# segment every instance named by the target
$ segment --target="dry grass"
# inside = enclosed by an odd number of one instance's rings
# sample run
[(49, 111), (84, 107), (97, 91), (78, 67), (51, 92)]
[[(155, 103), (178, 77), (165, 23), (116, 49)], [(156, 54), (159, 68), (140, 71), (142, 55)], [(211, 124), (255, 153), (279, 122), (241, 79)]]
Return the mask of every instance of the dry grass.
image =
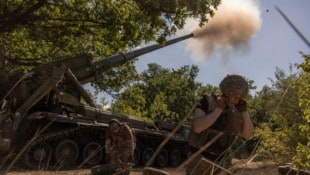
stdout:
[(7, 173), (6, 175), (88, 175), (90, 174), (90, 170), (86, 169), (82, 169), (80, 170), (61, 171), (15, 171)]
[(245, 161), (241, 160), (235, 160), (234, 162), (233, 160), (234, 169), (235, 167), (236, 171), (235, 175), (277, 175), (278, 173), (277, 168), (277, 164), (272, 161), (265, 161), (251, 162), (249, 163)]
[[(277, 170), (277, 166), (274, 162), (270, 161), (265, 161), (253, 162), (247, 163), (246, 161), (242, 160), (234, 160), (233, 162), (234, 168), (235, 166), (236, 171), (234, 175), (274, 175), (278, 174)], [(81, 170), (61, 171), (13, 171), (6, 174), (7, 175), (89, 175), (91, 170), (87, 169), (79, 169)], [(171, 168), (165, 168), (164, 170), (166, 171), (172, 175), (185, 175), (185, 170), (176, 171), (175, 169)], [(142, 170), (140, 167), (139, 169), (135, 169), (131, 170), (130, 175), (142, 175)]]

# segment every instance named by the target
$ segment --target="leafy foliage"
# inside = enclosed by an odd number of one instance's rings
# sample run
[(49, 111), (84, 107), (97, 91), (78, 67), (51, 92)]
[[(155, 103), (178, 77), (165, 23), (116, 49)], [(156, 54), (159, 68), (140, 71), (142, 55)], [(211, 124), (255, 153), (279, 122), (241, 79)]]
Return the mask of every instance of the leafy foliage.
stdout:
[(271, 114), (269, 108), (270, 102), (271, 104), (272, 94), (273, 96), (271, 87), (265, 86), (264, 86), (260, 92), (257, 92), (257, 93), (251, 102), (251, 106), (250, 111), (252, 117), (252, 121), (256, 126), (260, 123), (264, 122), (267, 123), (269, 122), (271, 118)]
[(293, 73), (286, 75), (284, 71), (279, 69), (275, 72), (276, 81), (272, 81), (272, 88), (265, 86), (261, 92), (255, 97), (254, 114), (258, 127), (256, 128), (256, 132), (260, 138), (260, 146), (258, 150), (258, 153), (269, 158), (272, 158), (278, 162), (287, 162), (293, 159), (298, 168), (309, 168), (309, 144), (309, 120), (307, 121), (308, 116), (307, 111), (309, 108), (309, 74), (306, 68), (309, 63), (309, 58), (306, 62), (300, 65), (304, 70), (298, 73)]
[(154, 63), (148, 65), (148, 69), (144, 71), (140, 74), (142, 80), (132, 85), (132, 86), (121, 93), (113, 105), (113, 110), (120, 113), (126, 113), (153, 120), (155, 117), (160, 116), (164, 119), (170, 118), (175, 122), (180, 121), (189, 114), (197, 96), (197, 93), (201, 86), (201, 84), (195, 81), (198, 71), (197, 66), (184, 66), (177, 70), (164, 68)]
[[(0, 2), (0, 76), (5, 76), (9, 73), (21, 70), (25, 72), (29, 71), (34, 67), (51, 61), (64, 59), (86, 54), (90, 54), (94, 56), (109, 56), (119, 52), (125, 52), (140, 45), (142, 43), (146, 43), (156, 40), (163, 43), (165, 37), (175, 34), (176, 30), (183, 28), (186, 18), (199, 18), (202, 24), (207, 22), (207, 18), (213, 16), (213, 7), (215, 8), (220, 4), (220, 0), (198, 0), (194, 1), (190, 0), (173, 0), (169, 1), (159, 0), (121, 0), (117, 1), (109, 0), (60, 0), (56, 1), (42, 0), (27, 1), (5, 0)], [(96, 82), (96, 90), (104, 91), (112, 96), (128, 85), (133, 81), (137, 80), (137, 74), (134, 66), (133, 61), (123, 66), (103, 73), (101, 81)]]
[(310, 55), (306, 55), (302, 54), (305, 59), (303, 63), (298, 66), (304, 72), (300, 76), (298, 80), (294, 85), (295, 86), (299, 87), (298, 95), (299, 99), (299, 106), (303, 114), (302, 121), (303, 121), (298, 127), (299, 132), (300, 130), (300, 134), (304, 139), (300, 142), (299, 142), (297, 147), (296, 150), (297, 155), (293, 157), (293, 161), (294, 165), (301, 169), (309, 169), (310, 167)]
[(190, 0), (173, 1), (153, 0), (146, 1), (136, 0), (122, 0), (118, 1), (106, 0), (63, 0), (55, 1), (41, 0), (27, 1), (5, 0), (0, 2), (0, 54), (1, 62), (0, 67), (3, 74), (19, 69), (28, 70), (36, 65), (57, 59), (61, 59), (78, 55), (82, 53), (90, 53), (96, 55), (107, 56), (126, 49), (136, 47), (142, 42), (147, 42), (166, 37), (175, 33), (177, 29), (183, 28), (186, 17), (191, 17), (200, 18), (201, 23), (206, 23), (208, 15), (213, 16), (212, 7), (217, 7), (221, 1), (198, 0), (194, 2)]

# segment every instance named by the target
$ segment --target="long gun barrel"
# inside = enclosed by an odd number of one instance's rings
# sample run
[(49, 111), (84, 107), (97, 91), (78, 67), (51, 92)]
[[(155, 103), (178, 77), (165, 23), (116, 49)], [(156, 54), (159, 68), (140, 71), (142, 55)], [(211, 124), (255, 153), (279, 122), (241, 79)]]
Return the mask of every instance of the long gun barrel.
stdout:
[[(101, 72), (103, 72), (110, 69), (114, 67), (117, 67), (137, 57), (151, 52), (156, 50), (173, 44), (187, 39), (193, 37), (193, 33), (186, 35), (170, 40), (169, 40), (162, 44), (156, 44), (139, 49), (135, 50), (125, 53), (121, 53), (104, 58), (102, 58), (99, 60), (94, 62), (95, 67), (96, 71)], [(86, 77), (82, 80), (81, 78), (80, 81), (82, 83), (86, 83), (90, 82), (95, 81), (95, 77), (90, 75), (88, 78)]]
[(83, 55), (73, 58), (62, 60), (55, 62), (42, 65), (33, 70), (36, 72), (49, 71), (50, 68), (54, 66), (59, 66), (62, 64), (66, 65), (72, 72), (80, 83), (83, 84), (96, 81), (96, 80), (101, 73), (115, 67), (117, 67), (137, 57), (156, 50), (173, 44), (193, 37), (192, 33), (167, 41), (162, 44), (156, 44), (152, 45), (125, 53), (121, 53), (117, 54), (107, 57), (101, 57), (93, 62), (93, 57), (90, 55)]

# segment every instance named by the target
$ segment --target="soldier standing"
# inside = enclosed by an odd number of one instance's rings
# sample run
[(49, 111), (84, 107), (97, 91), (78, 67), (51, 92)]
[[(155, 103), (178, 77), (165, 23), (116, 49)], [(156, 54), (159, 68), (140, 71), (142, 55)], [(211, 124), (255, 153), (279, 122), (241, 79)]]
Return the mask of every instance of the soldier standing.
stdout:
[(248, 140), (253, 137), (253, 130), (254, 128), (247, 109), (247, 104), (246, 97), (248, 93), (248, 85), (245, 79), (239, 75), (228, 75), (220, 82), (220, 89), (222, 94), (216, 96), (214, 94), (210, 96), (205, 95), (198, 101), (197, 105), (193, 111), (191, 130), (188, 137), (189, 147), (189, 157), (196, 153), (202, 147), (209, 143), (211, 139), (215, 137), (219, 133), (223, 134), (200, 154), (187, 164), (186, 173), (188, 175), (194, 175), (198, 174), (203, 175), (215, 174), (224, 169), (217, 169), (220, 167), (227, 169), (231, 164), (231, 146), (237, 136), (239, 135)]

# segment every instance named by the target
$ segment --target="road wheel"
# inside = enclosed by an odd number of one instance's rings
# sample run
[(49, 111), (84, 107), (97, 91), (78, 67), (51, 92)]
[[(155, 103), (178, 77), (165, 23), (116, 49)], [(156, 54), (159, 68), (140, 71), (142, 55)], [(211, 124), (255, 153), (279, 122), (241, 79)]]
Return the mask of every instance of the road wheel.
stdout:
[[(155, 151), (151, 148), (149, 147), (147, 148), (143, 151), (143, 152), (141, 160), (142, 161), (142, 165), (144, 166), (148, 164), (148, 162), (153, 154), (154, 152)], [(153, 163), (150, 163), (152, 164), (149, 164), (150, 167)]]
[(76, 142), (72, 140), (68, 139), (61, 141), (56, 147), (55, 152), (56, 168), (58, 169), (64, 167), (69, 167), (75, 164), (78, 159), (79, 155), (79, 148)]
[(169, 160), (170, 164), (174, 167), (176, 167), (180, 165), (182, 160), (180, 151), (177, 149), (173, 149), (170, 154)]
[(167, 151), (165, 150), (161, 150), (157, 156), (156, 157), (156, 164), (160, 167), (166, 167), (168, 163), (168, 160), (169, 156)]
[(26, 150), (25, 155), (25, 162), (28, 168), (39, 170), (43, 169), (47, 169), (50, 163), (52, 155), (52, 151), (51, 147), (47, 144), (43, 143), (38, 143), (36, 144), (31, 146)]
[(102, 145), (96, 142), (90, 142), (84, 147), (82, 155), (83, 159), (83, 163), (84, 161), (86, 165), (90, 165), (92, 166), (96, 165), (100, 163), (104, 155), (104, 151)]

